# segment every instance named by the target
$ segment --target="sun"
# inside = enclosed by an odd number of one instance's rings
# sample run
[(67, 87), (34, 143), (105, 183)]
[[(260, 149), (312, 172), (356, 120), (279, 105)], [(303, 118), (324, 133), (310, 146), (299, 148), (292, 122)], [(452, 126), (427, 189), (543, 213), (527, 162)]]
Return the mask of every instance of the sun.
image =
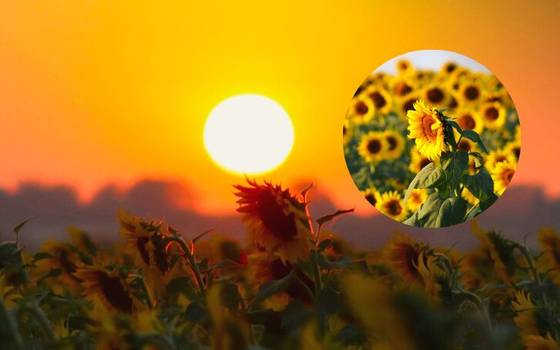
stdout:
[(244, 94), (230, 97), (219, 103), (209, 114), (204, 129), (204, 141), (205, 147), (213, 161), (223, 168), (231, 172), (245, 174), (257, 174), (266, 172), (274, 169), (284, 162), (291, 150), (294, 142), (294, 131), (291, 119), (285, 110), (277, 102), (265, 96), (253, 94)]

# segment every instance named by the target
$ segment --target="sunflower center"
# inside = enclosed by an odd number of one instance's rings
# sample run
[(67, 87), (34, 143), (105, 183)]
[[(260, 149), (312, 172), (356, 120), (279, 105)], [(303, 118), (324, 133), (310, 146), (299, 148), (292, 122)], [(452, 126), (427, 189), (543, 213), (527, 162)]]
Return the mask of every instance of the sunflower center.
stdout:
[(399, 96), (404, 96), (411, 92), (413, 90), (412, 89), (409, 85), (402, 81), (400, 81), (396, 83), (394, 89), (396, 95)]
[(355, 112), (359, 115), (366, 115), (369, 109), (365, 102), (361, 101), (358, 101), (355, 106)]
[(402, 211), (402, 207), (399, 201), (394, 199), (389, 201), (388, 201), (385, 206), (388, 213), (392, 216), (396, 216), (400, 215)]
[(427, 99), (432, 103), (437, 103), (435, 104), (442, 102), (444, 98), (444, 92), (439, 88), (437, 87), (436, 87), (429, 89), (427, 92)]
[(447, 73), (450, 73), (454, 71), (457, 67), (455, 64), (451, 63), (447, 65), (445, 69)]
[(395, 137), (393, 136), (388, 136), (387, 139), (387, 141), (389, 145), (389, 150), (394, 150), (397, 146), (397, 141)]
[(387, 103), (386, 99), (383, 96), (380, 92), (376, 91), (374, 91), (369, 95), (373, 102), (375, 106), (375, 107), (379, 109), (384, 107)]
[(449, 108), (453, 109), (458, 107), (458, 103), (455, 97), (451, 97), (451, 99), (449, 103)]
[(426, 114), (422, 117), (422, 125), (425, 136), (430, 140), (433, 141), (435, 140), (437, 136), (437, 132), (436, 131), (432, 129), (432, 126), (436, 121), (432, 115)]
[(476, 122), (472, 115), (468, 114), (463, 114), (459, 119), (459, 124), (463, 130), (473, 130), (476, 126)]
[(265, 226), (276, 238), (283, 240), (290, 240), (297, 236), (297, 229), (295, 216), (293, 212), (286, 214), (283, 207), (279, 204), (276, 196), (271, 191), (263, 191), (258, 201), (259, 215)]
[(119, 277), (112, 277), (100, 271), (97, 275), (99, 284), (101, 288), (101, 291), (106, 300), (108, 300), (112, 306), (124, 312), (132, 313), (132, 301), (130, 297), (124, 287)]
[(367, 147), (368, 151), (372, 154), (376, 154), (380, 152), (382, 146), (380, 141), (376, 139), (375, 139), (368, 141)]
[(465, 98), (471, 101), (473, 101), (477, 99), (479, 97), (480, 93), (479, 89), (477, 87), (470, 85), (472, 86), (469, 86), (465, 89), (464, 94)]
[(497, 108), (493, 106), (491, 106), (487, 108), (486, 107), (485, 114), (486, 119), (494, 121), (498, 119), (499, 116), (499, 112)]
[(512, 179), (515, 172), (513, 169), (506, 169), (502, 174), (502, 180), (506, 186), (509, 185)]

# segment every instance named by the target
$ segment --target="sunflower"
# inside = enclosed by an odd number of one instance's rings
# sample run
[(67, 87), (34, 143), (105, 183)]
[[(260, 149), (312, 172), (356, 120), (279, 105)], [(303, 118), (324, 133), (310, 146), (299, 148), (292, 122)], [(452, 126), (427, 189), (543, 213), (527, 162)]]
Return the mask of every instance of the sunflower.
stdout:
[(243, 221), (247, 227), (249, 240), (258, 248), (263, 249), (271, 254), (276, 254), (283, 260), (292, 262), (307, 256), (309, 249), (309, 240), (310, 234), (308, 220), (305, 210), (305, 204), (293, 196), (287, 189), (283, 189), (278, 185), (273, 185), (269, 183), (259, 184), (255, 181), (247, 180), (249, 186), (235, 185), (238, 207), (237, 211), (243, 214)]
[(410, 154), (411, 156), (411, 160), (409, 165), (409, 169), (411, 172), (416, 174), (426, 166), (431, 163), (431, 160), (427, 157), (423, 155), (414, 147), (413, 147)]
[(369, 98), (373, 104), (376, 114), (386, 115), (392, 108), (392, 100), (390, 95), (383, 88), (374, 86), (370, 86), (365, 90), (363, 94)]
[[(469, 139), (465, 137), (461, 138), (460, 137), (460, 141), (457, 144), (457, 148), (462, 151), (469, 152), (477, 152), (477, 147), (476, 143)], [(456, 131), (456, 137), (458, 134)], [(458, 139), (457, 137), (455, 138)]]
[(539, 335), (539, 330), (537, 324), (537, 320), (535, 312), (535, 306), (532, 301), (529, 295), (522, 291), (517, 291), (515, 294), (515, 299), (512, 303), (512, 307), (516, 314), (514, 321), (517, 327), (519, 328), (521, 337), (526, 340), (528, 336), (535, 335)]
[(371, 163), (375, 163), (385, 158), (385, 152), (388, 148), (387, 142), (384, 136), (383, 132), (371, 131), (363, 136), (358, 146), (358, 152), (363, 159), (367, 162)]
[(459, 67), (457, 63), (452, 61), (449, 61), (442, 65), (440, 72), (443, 76), (448, 77), (452, 75), (458, 68)]
[(405, 147), (405, 140), (401, 133), (394, 130), (387, 130), (382, 133), (386, 139), (387, 149), (385, 153), (388, 159), (395, 159), (400, 157)]
[(481, 98), (482, 92), (481, 87), (476, 82), (472, 81), (460, 85), (459, 87), (461, 100), (467, 104), (471, 104), (479, 102)]
[(397, 61), (395, 66), (397, 71), (399, 75), (405, 75), (410, 74), (414, 72), (414, 67), (410, 61), (406, 59), (401, 59)]
[(449, 100), (449, 96), (445, 89), (441, 86), (436, 84), (432, 84), (425, 88), (423, 92), (423, 96), (424, 100), (428, 103), (433, 106), (437, 106), (441, 107), (446, 105)]
[(61, 272), (58, 277), (63, 283), (52, 286), (58, 289), (68, 288), (72, 290), (79, 286), (79, 280), (75, 275), (78, 265), (82, 264), (77, 253), (69, 244), (55, 241), (46, 241), (41, 247), (40, 251), (47, 254), (45, 258), (36, 261), (37, 273), (43, 275), (52, 270), (57, 270)]
[(486, 128), (494, 130), (501, 128), (505, 124), (506, 118), (506, 109), (501, 103), (497, 102), (487, 102), (482, 105), (480, 110), (480, 114), (484, 124)]
[(415, 102), (420, 98), (414, 93), (400, 100), (400, 102), (397, 108), (399, 115), (406, 119), (408, 111), (413, 110), (414, 110), (414, 106)]
[(386, 192), (380, 195), (377, 203), (376, 208), (384, 214), (393, 219), (400, 222), (405, 219), (407, 214), (406, 209), (400, 194), (395, 191), (389, 191), (391, 192)]
[(361, 94), (352, 99), (351, 105), (347, 113), (347, 118), (354, 122), (361, 124), (369, 122), (372, 118), (374, 114), (375, 109), (372, 101), (367, 97)]
[(492, 179), (494, 183), (494, 190), (497, 195), (502, 195), (505, 190), (510, 183), (515, 173), (516, 168), (514, 164), (506, 161), (507, 162), (502, 162), (497, 164), (491, 173)]
[(409, 94), (413, 91), (414, 91), (414, 84), (407, 79), (401, 78), (403, 77), (399, 77), (394, 81), (392, 83), (392, 91), (396, 98), (403, 98)]
[(461, 197), (467, 201), (470, 205), (474, 206), (478, 205), (479, 201), (480, 200), (469, 191), (468, 188), (464, 187), (461, 193)]
[(502, 148), (503, 149), (497, 149), (490, 152), (486, 158), (484, 166), (491, 172), (499, 163), (504, 162), (509, 162), (515, 164), (516, 162), (515, 155), (506, 149)]
[(560, 350), (560, 343), (552, 338), (550, 334), (545, 335), (547, 336), (535, 335), (530, 335), (526, 337), (524, 343), (526, 350)]
[(82, 268), (77, 270), (76, 275), (81, 281), (85, 294), (92, 299), (99, 300), (109, 309), (114, 309), (121, 312), (130, 313), (133, 311), (133, 301), (127, 286), (121, 277), (114, 271), (107, 271), (103, 269), (92, 267)]
[(560, 237), (553, 229), (547, 228), (540, 229), (538, 237), (540, 245), (544, 254), (546, 268), (551, 271), (551, 276), (555, 283), (560, 284)]
[(385, 254), (385, 260), (389, 262), (389, 263), (404, 280), (408, 282), (422, 282), (422, 277), (419, 273), (417, 267), (419, 258), (426, 249), (426, 247), (421, 243), (414, 241), (410, 236), (399, 234), (394, 236), (387, 246), (384, 250)]
[(512, 141), (514, 142), (510, 142), (505, 145), (504, 150), (506, 153), (513, 154), (515, 158), (516, 162), (519, 161), (521, 150), (521, 146), (519, 141)]
[(440, 155), (447, 147), (445, 143), (443, 125), (436, 110), (427, 106), (423, 101), (417, 101), (414, 105), (414, 110), (407, 112), (408, 124), (409, 138), (414, 139), (416, 146), (422, 155), (426, 156), (431, 160), (439, 159)]
[(413, 189), (406, 203), (407, 210), (412, 213), (416, 212), (419, 208), (421, 204), (425, 202), (428, 196), (427, 191), (426, 189)]
[(482, 131), (484, 126), (479, 114), (472, 110), (468, 109), (462, 109), (454, 113), (456, 114), (454, 120), (458, 123), (462, 130), (472, 130), (480, 134)]
[(371, 187), (361, 192), (363, 196), (371, 205), (375, 206), (377, 202), (379, 197), (379, 193), (375, 188)]

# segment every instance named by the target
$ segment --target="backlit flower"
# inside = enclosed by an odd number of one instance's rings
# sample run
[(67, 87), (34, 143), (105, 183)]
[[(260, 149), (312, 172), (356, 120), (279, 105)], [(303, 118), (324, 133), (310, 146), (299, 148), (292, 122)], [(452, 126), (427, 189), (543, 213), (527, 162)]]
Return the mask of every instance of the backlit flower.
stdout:
[(436, 110), (429, 107), (421, 101), (417, 101), (414, 105), (414, 110), (408, 111), (407, 115), (408, 121), (409, 138), (414, 139), (416, 146), (421, 154), (432, 160), (438, 159), (443, 151), (447, 148), (445, 142), (443, 125)]
[(391, 192), (386, 192), (380, 195), (377, 203), (376, 208), (384, 214), (397, 221), (401, 221), (405, 219), (407, 214), (406, 209), (400, 194), (395, 191), (389, 191)]
[(121, 277), (114, 271), (109, 272), (99, 268), (81, 268), (77, 270), (76, 275), (81, 281), (86, 296), (90, 298), (100, 300), (107, 308), (117, 310), (121, 312), (130, 313), (133, 311), (133, 301), (128, 288)]
[(371, 131), (363, 136), (362, 137), (358, 146), (358, 152), (363, 159), (367, 162), (372, 163), (376, 163), (385, 158), (385, 153), (388, 148), (387, 140), (382, 132), (375, 131)]

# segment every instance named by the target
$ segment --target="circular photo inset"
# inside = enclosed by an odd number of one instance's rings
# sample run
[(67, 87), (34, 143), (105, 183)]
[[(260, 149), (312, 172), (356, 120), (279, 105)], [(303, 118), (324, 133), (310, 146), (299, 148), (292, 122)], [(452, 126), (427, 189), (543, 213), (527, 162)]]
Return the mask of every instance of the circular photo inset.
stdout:
[(393, 219), (411, 226), (433, 228), (450, 226), (470, 220), (491, 206), (503, 193), (512, 180), (520, 155), (520, 134), (519, 117), (511, 98), (503, 85), (487, 68), (467, 57), (450, 51), (434, 50), (412, 51), (386, 62), (365, 79), (356, 92), (348, 109), (343, 129), (343, 148), (348, 169), (356, 185), (366, 199), (380, 212)]

